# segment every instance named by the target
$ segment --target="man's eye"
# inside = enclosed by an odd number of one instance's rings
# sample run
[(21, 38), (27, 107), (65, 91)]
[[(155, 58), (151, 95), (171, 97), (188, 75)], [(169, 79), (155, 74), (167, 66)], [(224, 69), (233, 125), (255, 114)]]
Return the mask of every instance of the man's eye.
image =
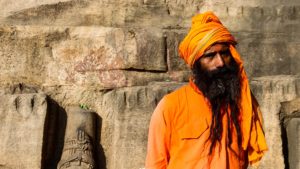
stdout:
[(215, 56), (217, 54), (215, 53), (208, 53), (210, 54), (205, 54), (204, 57), (207, 58), (211, 58)]
[(223, 56), (230, 56), (231, 54), (229, 50), (228, 51), (224, 51), (220, 52), (220, 55)]

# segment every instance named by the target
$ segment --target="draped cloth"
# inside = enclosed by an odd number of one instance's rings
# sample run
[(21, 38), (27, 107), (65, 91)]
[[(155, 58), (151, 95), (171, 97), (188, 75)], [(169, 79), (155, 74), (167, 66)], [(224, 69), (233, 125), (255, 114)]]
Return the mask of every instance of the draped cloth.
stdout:
[[(204, 107), (208, 105), (204, 97), (192, 81), (190, 81), (189, 85), (185, 86), (170, 94), (164, 97), (155, 110), (152, 116), (149, 129), (148, 142), (148, 146), (146, 162), (146, 168), (174, 168), (180, 168), (181, 163), (191, 156), (199, 154), (197, 148), (193, 148), (193, 145), (189, 146), (185, 139), (189, 137), (200, 140), (193, 143), (197, 146), (203, 137), (209, 136), (209, 131), (206, 124), (211, 121), (211, 109)], [(227, 29), (223, 25), (219, 19), (211, 12), (206, 12), (202, 14), (198, 14), (192, 18), (192, 25), (190, 30), (179, 46), (179, 51), (180, 55), (191, 68), (197, 59), (199, 59), (208, 48), (217, 42), (225, 42), (229, 44), (229, 49), (234, 59), (240, 67), (241, 87), (240, 114), (238, 118), (240, 123), (242, 138), (242, 151), (247, 153), (246, 161), (253, 164), (261, 160), (262, 157), (267, 149), (263, 128), (263, 119), (257, 102), (251, 93), (248, 80), (243, 65), (241, 58), (235, 47), (236, 41)], [(230, 164), (219, 163), (217, 168), (225, 168)], [(192, 164), (190, 168), (199, 168), (195, 166), (203, 166), (199, 163)], [(220, 152), (227, 151), (224, 147), (220, 146)], [(240, 164), (231, 164), (231, 169), (234, 166), (240, 166)], [(198, 149), (203, 150), (202, 142)], [(227, 152), (224, 158), (230, 158)], [(222, 139), (228, 138), (225, 135)], [(185, 163), (184, 168), (188, 168)], [(172, 167), (168, 164), (174, 164)], [(229, 119), (224, 119), (224, 122)]]
[(262, 151), (260, 147), (266, 149), (266, 145), (264, 137), (260, 135), (261, 136), (257, 137), (262, 139), (256, 140), (257, 135), (261, 134), (264, 135), (262, 128), (256, 128), (255, 130), (251, 130), (251, 127), (256, 124), (253, 124), (253, 120), (254, 116), (253, 111), (258, 108), (258, 102), (252, 103), (251, 94), (248, 81), (243, 65), (241, 58), (239, 54), (234, 46), (237, 42), (227, 29), (221, 22), (218, 18), (214, 13), (209, 11), (202, 14), (198, 14), (192, 18), (192, 25), (190, 30), (187, 35), (181, 43), (179, 47), (179, 51), (180, 55), (191, 68), (195, 61), (201, 57), (205, 51), (207, 49), (215, 43), (218, 42), (226, 42), (230, 44), (229, 48), (232, 55), (235, 60), (239, 66), (240, 70), (241, 80), (241, 108), (240, 121), (242, 132), (242, 146), (245, 151), (249, 145), (254, 149), (249, 152), (249, 158), (250, 162), (256, 160), (262, 156)]

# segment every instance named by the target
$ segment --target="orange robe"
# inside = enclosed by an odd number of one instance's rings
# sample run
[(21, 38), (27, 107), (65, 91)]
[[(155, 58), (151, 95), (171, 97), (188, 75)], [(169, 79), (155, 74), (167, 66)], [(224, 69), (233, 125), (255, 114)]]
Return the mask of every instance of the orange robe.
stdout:
[[(233, 124), (227, 126), (228, 119), (226, 114), (223, 114), (222, 119), (223, 131), (221, 140), (214, 148), (211, 156), (209, 156), (210, 140), (208, 140), (210, 134), (211, 112), (208, 102), (192, 81), (190, 83), (163, 97), (156, 108), (152, 116), (149, 129), (147, 154), (146, 163), (146, 169), (229, 169), (242, 169), (247, 167), (248, 163), (256, 162), (260, 160), (267, 148), (262, 127), (262, 123), (261, 112), (259, 111), (257, 103), (253, 97), (253, 112), (251, 120), (251, 127), (249, 133), (248, 145), (241, 150), (238, 149), (236, 134)], [(233, 136), (231, 147), (228, 146), (227, 131), (229, 126)]]
[[(262, 157), (267, 148), (262, 125), (262, 119), (257, 102), (251, 94), (248, 80), (243, 65), (241, 57), (235, 48), (236, 42), (234, 38), (217, 17), (211, 12), (205, 12), (205, 13), (194, 16), (192, 20), (192, 25), (190, 31), (180, 44), (179, 49), (180, 55), (191, 68), (195, 61), (200, 58), (207, 49), (216, 42), (227, 42), (232, 56), (239, 66), (240, 71), (241, 83), (240, 113), (239, 120), (242, 138), (241, 149), (238, 149), (235, 129), (231, 123), (227, 126), (228, 122), (227, 113), (223, 114), (222, 119), (223, 131), (221, 140), (214, 148), (211, 156), (208, 155), (210, 144), (209, 140), (211, 119), (212, 113), (208, 102), (192, 81), (174, 92), (165, 96), (159, 103), (152, 116), (149, 129), (147, 156), (146, 163), (146, 169), (205, 169), (209, 168), (216, 169), (241, 169), (247, 167), (248, 163), (252, 164), (258, 162)], [(227, 130), (229, 126), (233, 138), (231, 146), (228, 146), (228, 135)]]

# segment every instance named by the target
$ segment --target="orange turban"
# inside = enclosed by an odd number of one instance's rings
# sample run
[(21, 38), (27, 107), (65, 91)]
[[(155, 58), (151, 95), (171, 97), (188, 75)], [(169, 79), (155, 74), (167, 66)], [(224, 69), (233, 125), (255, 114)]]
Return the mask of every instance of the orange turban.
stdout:
[(179, 51), (180, 55), (191, 68), (196, 60), (200, 58), (206, 50), (216, 42), (228, 42), (230, 51), (234, 59), (240, 67), (241, 85), (241, 89), (240, 118), (239, 116), (242, 133), (242, 146), (244, 150), (250, 150), (248, 156), (251, 163), (262, 157), (263, 153), (267, 148), (265, 141), (263, 132), (262, 125), (256, 125), (253, 119), (256, 118), (255, 113), (258, 108), (258, 104), (255, 104), (251, 98), (251, 93), (248, 80), (244, 69), (242, 63), (240, 56), (236, 50), (234, 46), (236, 42), (234, 38), (230, 33), (223, 25), (218, 18), (211, 12), (206, 12), (202, 14), (198, 14), (192, 18), (192, 25), (190, 30), (179, 46)]
[(223, 25), (220, 21), (217, 16), (216, 16), (211, 12), (204, 12), (206, 13), (196, 15), (192, 19), (192, 25), (190, 31), (181, 43), (179, 47), (179, 51), (180, 55), (191, 68), (192, 66), (196, 60), (202, 56), (206, 49), (210, 47), (212, 45), (217, 42), (228, 42), (231, 44), (236, 44), (236, 42), (234, 38), (230, 33)]

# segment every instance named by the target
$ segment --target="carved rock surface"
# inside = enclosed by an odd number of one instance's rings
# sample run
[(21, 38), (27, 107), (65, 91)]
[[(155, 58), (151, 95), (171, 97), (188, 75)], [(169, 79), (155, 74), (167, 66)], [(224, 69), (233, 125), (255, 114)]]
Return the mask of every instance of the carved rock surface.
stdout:
[(286, 129), (288, 141), (288, 158), (289, 166), (291, 169), (295, 169), (300, 168), (300, 162), (299, 158), (300, 154), (300, 133), (299, 129), (300, 125), (300, 119), (299, 117), (297, 118), (292, 118), (287, 124)]
[[(111, 141), (111, 147), (108, 168), (143, 168), (146, 155), (148, 130), (151, 114), (159, 101), (164, 95), (183, 85), (182, 83), (162, 82), (158, 83), (154, 83), (147, 86), (143, 86), (119, 89), (108, 92), (103, 95), (103, 100), (102, 104), (103, 108), (102, 112), (106, 113), (101, 117), (113, 116), (108, 124), (110, 129), (101, 133), (105, 136), (109, 136), (109, 130), (113, 133), (110, 137)], [(110, 141), (102, 137), (105, 142)]]
[(58, 164), (57, 169), (63, 168), (82, 169), (95, 169), (96, 165), (94, 155), (98, 153), (96, 150), (95, 142), (96, 138), (95, 133), (96, 128), (95, 124), (96, 120), (96, 117), (93, 112), (83, 109), (78, 106), (75, 106), (66, 108), (67, 116), (67, 120), (65, 136), (64, 141), (64, 146), (60, 161)]
[(267, 144), (269, 149), (265, 156), (264, 156), (260, 167), (261, 169), (284, 168), (284, 160), (282, 148), (281, 127), (279, 118), (280, 106), (280, 102), (292, 100), (297, 97), (297, 89), (299, 77), (295, 76), (270, 76), (268, 77), (253, 78), (251, 82), (251, 86), (252, 90), (258, 101), (260, 105), (264, 120), (264, 126), (265, 136), (267, 140)]
[(285, 144), (283, 148), (285, 153), (288, 158), (286, 160), (289, 164), (289, 168), (294, 169), (295, 167), (295, 169), (300, 167), (299, 154), (300, 156), (300, 133), (299, 129), (300, 123), (300, 97), (290, 101), (286, 101), (281, 103), (280, 118), (282, 120), (283, 134), (283, 141), (286, 145)]
[(29, 26), (21, 26), (11, 27), (5, 26), (0, 28), (0, 46), (1, 68), (1, 81), (4, 83), (17, 83), (21, 82), (29, 84), (58, 85), (69, 85), (73, 84), (85, 86), (97, 86), (101, 88), (108, 88), (138, 85), (139, 82), (143, 82), (143, 80), (137, 81), (132, 77), (138, 77), (143, 79), (150, 78), (144, 82), (156, 80), (160, 80), (167, 77), (163, 72), (167, 71), (164, 55), (164, 51), (163, 34), (156, 30), (149, 31), (147, 30), (140, 30), (102, 27), (51, 27)]
[(78, 103), (83, 103), (89, 107), (98, 114), (102, 121), (100, 129), (96, 131), (96, 135), (100, 135), (101, 137), (98, 143), (103, 148), (107, 169), (122, 168), (140, 168), (144, 167), (149, 122), (152, 113), (157, 104), (163, 96), (186, 83), (170, 82), (153, 82), (145, 86), (139, 86), (127, 87), (105, 90), (99, 90), (95, 88), (78, 87), (74, 86), (62, 86), (58, 87), (52, 86), (45, 86), (42, 90), (61, 105), (64, 107), (78, 105)]
[(296, 99), (290, 101), (282, 102), (281, 105), (281, 113), (284, 113), (285, 116), (295, 117), (299, 114), (300, 110), (300, 98), (296, 98)]
[[(98, 134), (101, 138), (98, 144), (102, 146), (104, 151), (107, 168), (142, 168), (144, 165), (147, 141), (148, 127), (151, 115), (156, 105), (163, 96), (181, 86), (184, 83), (164, 82), (151, 83), (146, 86), (140, 86), (120, 88), (109, 90), (99, 90), (93, 87), (59, 86), (44, 86), (42, 90), (61, 105), (65, 107), (69, 105), (78, 105), (78, 103), (84, 103), (92, 108), (102, 118), (101, 129)], [(284, 167), (282, 151), (282, 146), (279, 118), (278, 114), (280, 107), (280, 102), (287, 101), (293, 99), (299, 95), (296, 90), (299, 86), (299, 77), (291, 76), (272, 76), (268, 77), (254, 78), (251, 82), (251, 87), (260, 104), (263, 114), (265, 131), (269, 150), (263, 160), (260, 168), (276, 168), (276, 166)], [(38, 130), (42, 132), (42, 127)]]
[(0, 109), (0, 139), (1, 137), (0, 146), (0, 168), (4, 167), (9, 168), (37, 169), (41, 168), (42, 154), (43, 135), (47, 108), (46, 96), (43, 94), (18, 94), (14, 95), (0, 95), (0, 100), (1, 104)]

